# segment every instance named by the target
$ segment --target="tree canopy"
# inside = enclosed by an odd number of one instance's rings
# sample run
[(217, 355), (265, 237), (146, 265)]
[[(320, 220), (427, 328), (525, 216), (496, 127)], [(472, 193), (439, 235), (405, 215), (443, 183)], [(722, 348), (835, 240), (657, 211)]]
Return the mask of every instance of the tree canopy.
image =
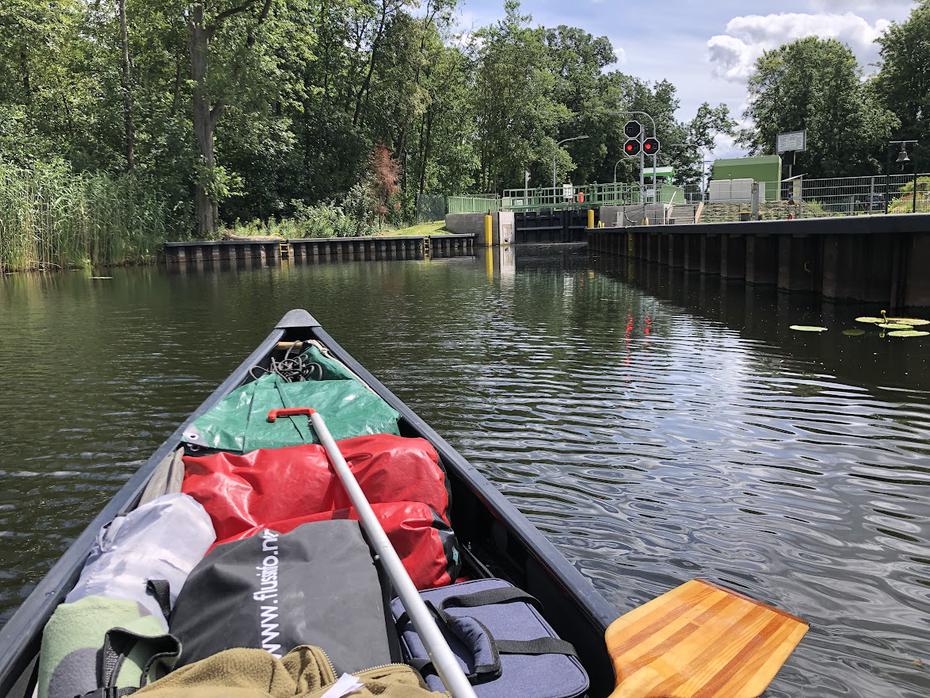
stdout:
[(902, 23), (893, 23), (878, 40), (882, 59), (881, 69), (875, 80), (875, 91), (882, 103), (894, 112), (901, 124), (894, 133), (896, 139), (919, 139), (919, 145), (912, 157), (926, 169), (930, 159), (930, 0), (922, 0), (912, 12), (908, 20)]
[[(635, 181), (635, 161), (623, 157), (623, 124), (632, 110), (651, 113), (663, 146), (659, 164), (675, 165), (680, 182), (693, 182), (701, 176), (701, 162), (720, 133), (731, 133), (736, 125), (725, 105), (702, 104), (690, 120), (680, 121), (676, 87), (667, 80), (650, 83), (619, 71), (610, 40), (571, 26), (539, 27), (515, 0), (505, 0), (503, 19), (465, 35), (455, 30), (455, 0), (65, 0), (8, 0), (0, 5), (0, 163), (22, 168), (53, 164), (80, 173), (142, 178), (160, 198), (179, 237), (186, 232), (206, 234), (234, 221), (301, 215), (318, 203), (344, 211), (369, 209), (374, 217), (397, 221), (412, 216), (419, 195), (492, 191), (523, 186), (527, 171), (531, 186), (550, 186), (554, 159), (558, 181)], [(922, 139), (922, 153), (930, 153), (930, 0), (922, 0), (906, 23), (893, 24), (879, 40), (883, 62), (876, 78), (864, 80), (851, 50), (835, 40), (803, 39), (763, 54), (749, 83), (749, 117), (754, 125), (742, 137), (753, 152), (772, 152), (777, 132), (807, 127), (810, 147), (794, 171), (834, 177), (878, 171), (889, 135)], [(582, 135), (588, 138), (556, 146), (560, 141)]]
[(755, 72), (749, 80), (749, 106), (745, 114), (752, 119), (754, 127), (743, 135), (743, 142), (754, 152), (773, 152), (778, 133), (807, 129), (807, 151), (796, 154), (795, 174), (803, 173), (810, 177), (832, 177), (867, 174), (878, 170), (886, 142), (897, 125), (896, 115), (880, 103), (871, 84), (862, 81), (861, 70), (852, 51), (838, 40), (807, 37), (766, 52), (758, 59)]

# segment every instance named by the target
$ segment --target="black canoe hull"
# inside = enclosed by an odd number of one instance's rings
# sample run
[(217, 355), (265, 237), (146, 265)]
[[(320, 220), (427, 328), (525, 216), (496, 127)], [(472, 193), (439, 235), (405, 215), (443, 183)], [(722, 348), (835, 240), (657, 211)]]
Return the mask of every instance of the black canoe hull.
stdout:
[(178, 445), (186, 425), (248, 379), (251, 366), (266, 364), (279, 341), (314, 339), (322, 343), (401, 415), (401, 434), (429, 439), (440, 455), (451, 483), (453, 526), (461, 542), (496, 575), (504, 576), (539, 599), (545, 616), (561, 636), (573, 643), (590, 675), (593, 696), (606, 695), (613, 688), (613, 673), (604, 640), (605, 629), (619, 614), (568, 561), (483, 475), (347, 352), (304, 310), (289, 311), (262, 343), (155, 452), (88, 525), (0, 631), (0, 695), (20, 696), (28, 690), (45, 623), (76, 581), (98, 530), (115, 516), (133, 508), (157, 464)]

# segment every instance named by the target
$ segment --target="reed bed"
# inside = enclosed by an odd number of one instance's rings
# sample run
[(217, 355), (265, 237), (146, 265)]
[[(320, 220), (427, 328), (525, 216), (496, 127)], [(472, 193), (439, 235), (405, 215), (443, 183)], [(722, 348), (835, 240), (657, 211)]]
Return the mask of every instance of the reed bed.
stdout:
[(100, 266), (147, 261), (154, 257), (160, 244), (166, 239), (167, 221), (165, 206), (150, 183), (132, 175), (75, 174), (67, 166), (42, 165), (27, 169), (0, 164), (0, 272)]

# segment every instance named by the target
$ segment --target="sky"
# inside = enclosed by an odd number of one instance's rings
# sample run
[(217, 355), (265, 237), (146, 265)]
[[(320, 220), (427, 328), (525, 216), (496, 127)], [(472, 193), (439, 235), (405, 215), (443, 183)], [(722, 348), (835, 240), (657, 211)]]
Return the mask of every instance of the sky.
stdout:
[[(689, 120), (702, 102), (726, 103), (739, 121), (746, 106), (746, 82), (755, 59), (762, 51), (801, 37), (813, 35), (836, 38), (850, 46), (867, 72), (873, 72), (879, 55), (874, 40), (891, 21), (904, 21), (915, 3), (910, 0), (730, 0), (631, 2), (624, 0), (522, 0), (522, 12), (533, 16), (533, 25), (555, 26), (562, 24), (578, 26), (595, 35), (609, 37), (618, 58), (616, 69), (649, 81), (668, 79), (676, 85), (680, 99), (679, 120)], [(503, 14), (503, 0), (461, 0), (457, 25), (465, 32), (498, 20)], [(717, 156), (733, 155), (739, 150), (725, 137), (718, 142)]]

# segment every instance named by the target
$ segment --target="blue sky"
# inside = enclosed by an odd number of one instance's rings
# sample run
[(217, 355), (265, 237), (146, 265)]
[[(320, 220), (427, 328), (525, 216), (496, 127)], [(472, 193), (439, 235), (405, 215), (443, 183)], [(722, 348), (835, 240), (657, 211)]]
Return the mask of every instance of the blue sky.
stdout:
[[(533, 15), (533, 23), (548, 26), (564, 24), (579, 26), (594, 34), (609, 37), (619, 58), (617, 67), (627, 73), (651, 81), (667, 78), (677, 86), (681, 103), (679, 119), (689, 119), (702, 101), (725, 102), (739, 119), (745, 106), (745, 83), (754, 59), (763, 50), (803, 36), (814, 35), (839, 38), (850, 46), (866, 69), (879, 58), (873, 40), (889, 22), (905, 20), (914, 4), (911, 0), (792, 0), (740, 2), (734, 0), (631, 2), (620, 0), (522, 0), (523, 13)], [(465, 31), (495, 21), (503, 15), (503, 0), (460, 0), (458, 26)], [(733, 146), (721, 141), (718, 151), (729, 151)]]

